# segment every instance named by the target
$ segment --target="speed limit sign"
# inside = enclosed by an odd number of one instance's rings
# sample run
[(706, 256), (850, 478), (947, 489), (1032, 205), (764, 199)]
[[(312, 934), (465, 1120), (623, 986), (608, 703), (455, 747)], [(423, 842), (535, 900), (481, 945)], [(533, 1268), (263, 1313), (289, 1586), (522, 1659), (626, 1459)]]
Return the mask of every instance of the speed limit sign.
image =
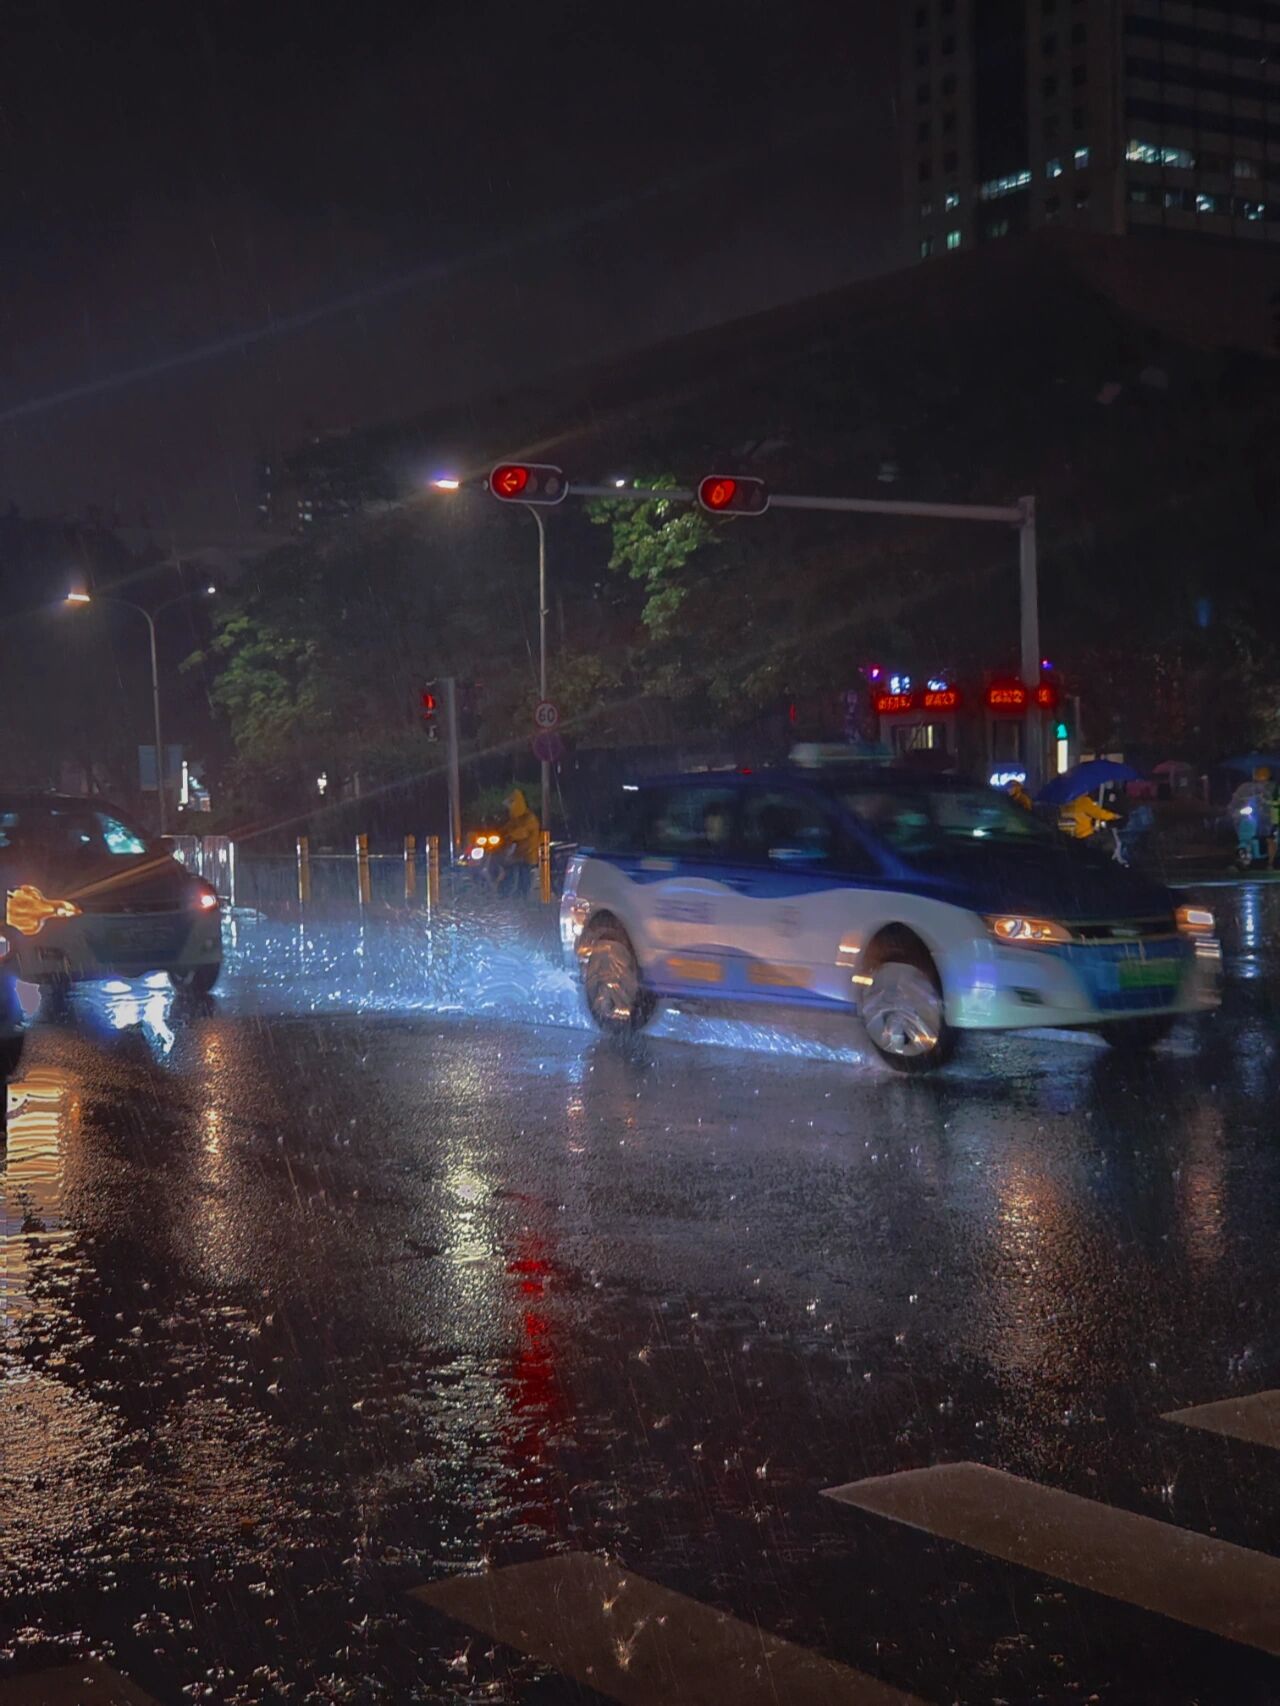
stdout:
[(538, 703), (534, 710), (533, 718), (535, 726), (540, 730), (549, 731), (556, 727), (560, 719), (560, 713), (557, 705), (553, 702), (545, 700)]

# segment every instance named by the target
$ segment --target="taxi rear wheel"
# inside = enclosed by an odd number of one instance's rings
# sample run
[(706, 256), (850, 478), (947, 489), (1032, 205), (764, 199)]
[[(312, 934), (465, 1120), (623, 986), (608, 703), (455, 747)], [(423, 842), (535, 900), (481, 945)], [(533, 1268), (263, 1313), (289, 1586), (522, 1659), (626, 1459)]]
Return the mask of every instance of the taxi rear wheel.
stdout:
[(629, 937), (616, 921), (606, 920), (591, 928), (579, 948), (583, 992), (589, 1015), (598, 1028), (607, 1034), (622, 1036), (638, 1032), (650, 1021), (656, 1008), (656, 998), (643, 987), (638, 960)]
[(937, 972), (927, 952), (909, 939), (891, 940), (880, 948), (868, 969), (871, 981), (860, 1004), (860, 1015), (869, 1040), (886, 1064), (905, 1073), (924, 1073), (943, 1065), (955, 1049), (956, 1033), (946, 1022), (943, 994)]

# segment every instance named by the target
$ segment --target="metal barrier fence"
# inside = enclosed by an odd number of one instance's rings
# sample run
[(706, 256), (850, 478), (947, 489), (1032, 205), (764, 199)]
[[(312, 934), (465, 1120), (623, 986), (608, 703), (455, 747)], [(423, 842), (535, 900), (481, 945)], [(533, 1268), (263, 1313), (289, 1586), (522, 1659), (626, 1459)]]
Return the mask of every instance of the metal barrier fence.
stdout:
[[(372, 852), (366, 836), (358, 835), (349, 853), (312, 851), (307, 837), (299, 837), (294, 854), (255, 853), (236, 846), (228, 837), (169, 836), (172, 852), (190, 869), (215, 885), (221, 898), (230, 905), (279, 916), (309, 909), (321, 914), (365, 910), (445, 909), (466, 897), (497, 898), (486, 874), (442, 861), (438, 836), (406, 837), (401, 852)], [(565, 863), (574, 850), (571, 844), (552, 845), (544, 832), (529, 898), (551, 904), (562, 889)]]

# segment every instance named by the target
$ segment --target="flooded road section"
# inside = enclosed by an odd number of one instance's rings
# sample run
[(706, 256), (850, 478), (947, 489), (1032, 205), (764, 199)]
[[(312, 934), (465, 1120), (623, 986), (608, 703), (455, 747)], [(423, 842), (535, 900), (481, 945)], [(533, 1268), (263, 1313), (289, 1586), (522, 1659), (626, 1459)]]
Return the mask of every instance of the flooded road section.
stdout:
[(978, 1039), (941, 1078), (901, 1081), (870, 1062), (851, 1028), (670, 1013), (634, 1053), (618, 1053), (585, 1027), (570, 980), (527, 930), (231, 926), (226, 982), (211, 1000), (179, 1003), (163, 983), (97, 989), (33, 1028), (0, 1159), (0, 1706), (118, 1698), (162, 1702), (655, 1701), (1272, 1702), (1280, 1698), (1280, 1633), (1267, 1616), (1280, 1537), (1280, 960), (1280, 887), (1214, 891), (1227, 953), (1228, 1003), (1211, 1027), (1181, 1030), (1148, 1060), (1125, 1060), (1088, 1038)]

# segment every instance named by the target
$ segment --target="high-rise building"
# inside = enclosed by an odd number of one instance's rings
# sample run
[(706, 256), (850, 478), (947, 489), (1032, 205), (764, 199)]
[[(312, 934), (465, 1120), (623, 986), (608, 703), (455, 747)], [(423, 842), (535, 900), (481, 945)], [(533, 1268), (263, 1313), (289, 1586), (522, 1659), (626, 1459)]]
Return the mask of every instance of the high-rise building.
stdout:
[(1280, 0), (898, 0), (903, 18), (902, 160), (910, 255), (922, 259), (1054, 223), (1111, 234), (1165, 232), (1243, 243), (1280, 243)]

